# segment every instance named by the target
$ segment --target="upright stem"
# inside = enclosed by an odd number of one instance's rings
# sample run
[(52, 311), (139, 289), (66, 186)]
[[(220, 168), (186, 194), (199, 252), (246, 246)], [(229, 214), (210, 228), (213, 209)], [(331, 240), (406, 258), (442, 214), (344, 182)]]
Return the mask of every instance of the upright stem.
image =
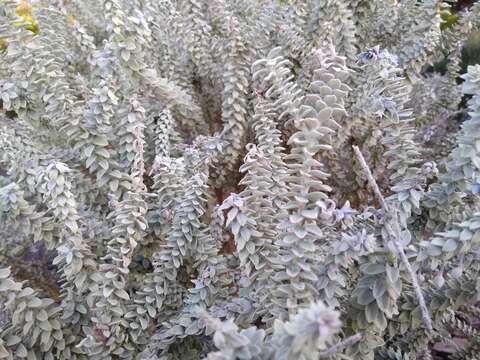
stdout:
[(422, 321), (429, 335), (433, 335), (434, 331), (433, 330), (432, 321), (429, 314), (423, 294), (419, 285), (417, 276), (412, 267), (408, 259), (400, 242), (401, 234), (401, 230), (398, 219), (396, 208), (388, 204), (382, 194), (363, 155), (357, 146), (353, 146), (353, 149), (360, 164), (377, 199), (380, 203), (385, 215), (385, 227), (393, 245), (409, 275), (410, 275), (412, 283), (422, 314)]

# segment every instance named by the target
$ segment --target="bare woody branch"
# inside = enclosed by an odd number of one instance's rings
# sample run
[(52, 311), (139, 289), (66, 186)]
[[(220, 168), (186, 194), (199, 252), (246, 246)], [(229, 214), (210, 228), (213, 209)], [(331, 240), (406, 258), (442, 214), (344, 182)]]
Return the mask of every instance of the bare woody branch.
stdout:
[(358, 160), (377, 199), (381, 205), (385, 216), (385, 227), (395, 251), (399, 255), (400, 259), (410, 276), (417, 300), (421, 309), (422, 321), (426, 330), (429, 335), (433, 335), (434, 332), (430, 315), (422, 292), (418, 280), (417, 276), (412, 267), (405, 253), (400, 241), (401, 237), (401, 228), (399, 222), (396, 208), (387, 203), (379, 188), (377, 183), (373, 176), (371, 171), (363, 155), (357, 146), (353, 146), (353, 149)]

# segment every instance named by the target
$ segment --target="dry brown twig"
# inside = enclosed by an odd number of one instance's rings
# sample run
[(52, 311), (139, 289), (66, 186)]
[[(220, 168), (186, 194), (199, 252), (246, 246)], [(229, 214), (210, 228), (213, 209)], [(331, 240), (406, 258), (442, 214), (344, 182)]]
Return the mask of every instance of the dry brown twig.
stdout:
[(395, 251), (399, 256), (401, 261), (409, 274), (411, 278), (412, 283), (421, 311), (422, 317), (422, 321), (427, 332), (430, 336), (434, 335), (434, 332), (430, 315), (422, 292), (418, 280), (417, 276), (410, 263), (405, 253), (400, 241), (401, 237), (401, 228), (398, 220), (397, 209), (393, 206), (387, 203), (378, 186), (367, 163), (360, 150), (357, 146), (352, 146), (356, 156), (367, 178), (368, 182), (381, 206), (384, 212), (385, 218), (385, 225), (384, 225)]

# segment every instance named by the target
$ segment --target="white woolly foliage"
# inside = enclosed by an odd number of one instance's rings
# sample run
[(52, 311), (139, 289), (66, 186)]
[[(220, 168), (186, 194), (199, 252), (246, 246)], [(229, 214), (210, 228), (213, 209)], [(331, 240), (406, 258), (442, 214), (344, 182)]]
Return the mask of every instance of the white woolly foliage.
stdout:
[(309, 308), (301, 310), (287, 322), (276, 320), (273, 326), (273, 334), (267, 338), (265, 331), (252, 327), (242, 330), (231, 320), (222, 322), (204, 313), (198, 314), (204, 322), (207, 329), (214, 330), (213, 344), (221, 351), (210, 353), (206, 359), (210, 360), (259, 359), (267, 359), (292, 360), (296, 359), (307, 360), (317, 359), (323, 350), (328, 349), (328, 345), (341, 326), (338, 312), (328, 309), (322, 302), (312, 304)]
[[(78, 0), (60, 1), (0, 0), (0, 360), (87, 360), (200, 360), (342, 360), (431, 359), (430, 347), (454, 334), (464, 333), (468, 345), (454, 356), (464, 359), (477, 358), (478, 331), (469, 321), (480, 295), (480, 65), (469, 66), (466, 73), (460, 75), (462, 47), (472, 32), (480, 28), (480, 2), (459, 11), (452, 25), (441, 18), (454, 8), (436, 0), (142, 0)], [(430, 65), (447, 60), (445, 73), (432, 72)], [(454, 119), (462, 122), (457, 134), (451, 135)]]

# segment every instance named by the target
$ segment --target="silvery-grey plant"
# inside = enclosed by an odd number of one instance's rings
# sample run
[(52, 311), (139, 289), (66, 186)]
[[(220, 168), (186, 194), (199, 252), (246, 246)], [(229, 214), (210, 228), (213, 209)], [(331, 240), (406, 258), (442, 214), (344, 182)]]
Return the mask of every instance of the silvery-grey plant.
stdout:
[[(461, 75), (460, 58), (463, 45), (480, 24), (480, 2), (461, 10), (455, 23), (445, 26), (441, 17), (454, 8), (437, 0), (304, 0), (149, 0), (53, 1), (0, 0), (0, 359), (163, 359), (256, 359), (279, 360), (302, 359), (432, 359), (431, 346), (448, 340), (449, 334), (461, 334), (467, 340), (463, 350), (451, 345), (457, 359), (475, 359), (480, 342), (472, 317), (479, 315), (480, 285), (480, 175), (480, 65), (471, 66)], [(457, 134), (447, 134), (437, 154), (425, 137), (416, 135), (458, 116), (463, 122)], [(31, 260), (32, 248), (42, 248), (44, 266), (33, 276), (21, 266)], [(446, 73), (431, 73), (431, 64), (447, 60)]]

